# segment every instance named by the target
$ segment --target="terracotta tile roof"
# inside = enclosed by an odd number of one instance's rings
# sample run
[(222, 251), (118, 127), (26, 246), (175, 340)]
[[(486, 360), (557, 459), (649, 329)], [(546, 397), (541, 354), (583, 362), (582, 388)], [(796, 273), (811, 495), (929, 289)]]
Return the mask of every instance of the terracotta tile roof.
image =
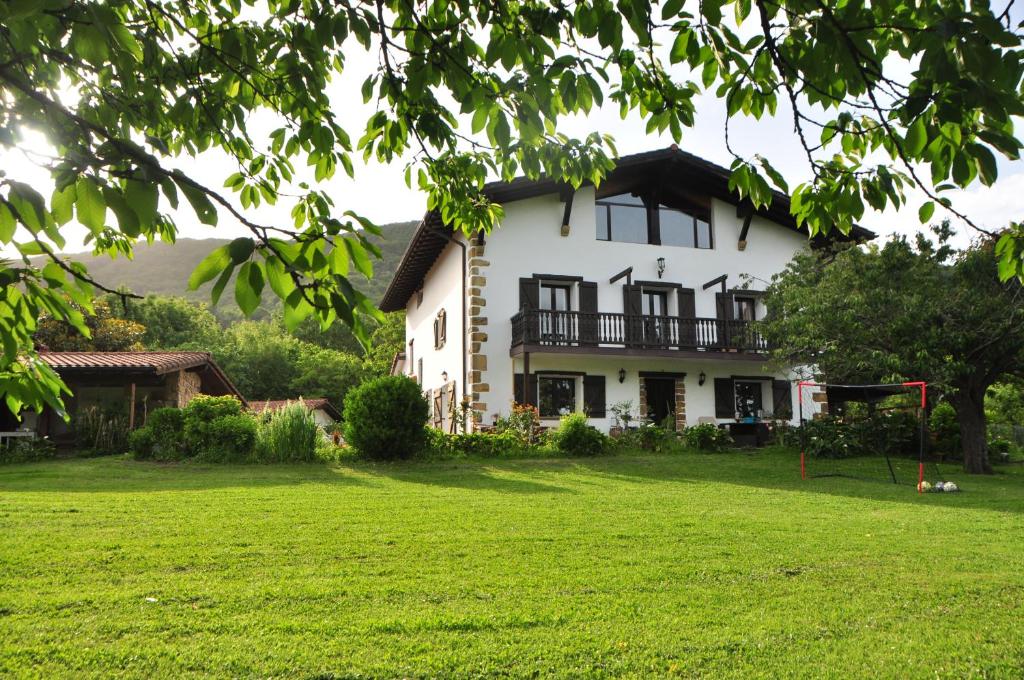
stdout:
[(101, 370), (106, 369), (150, 372), (161, 374), (201, 366), (212, 363), (211, 355), (206, 352), (164, 352), (152, 351), (100, 352), (56, 352), (44, 351), (38, 356), (56, 370)]

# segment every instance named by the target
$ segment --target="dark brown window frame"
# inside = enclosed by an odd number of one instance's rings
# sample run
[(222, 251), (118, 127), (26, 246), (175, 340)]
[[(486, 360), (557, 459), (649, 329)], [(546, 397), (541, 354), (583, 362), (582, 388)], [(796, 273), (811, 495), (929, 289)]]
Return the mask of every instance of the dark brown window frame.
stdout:
[[(647, 220), (647, 245), (667, 245), (662, 243), (660, 214), (663, 209), (681, 213), (693, 219), (693, 246), (667, 244), (671, 247), (683, 247), (702, 250), (715, 250), (715, 231), (710, 208), (706, 209), (688, 206), (684, 208), (668, 204), (643, 194), (634, 194), (642, 201)], [(615, 206), (639, 209), (638, 204), (612, 200), (619, 196), (625, 195), (629, 192), (622, 192), (606, 197), (595, 198), (595, 212), (602, 207), (605, 211), (607, 230), (607, 239), (597, 235), (596, 239), (603, 242), (636, 243), (632, 241), (617, 241), (612, 238), (612, 207)], [(698, 222), (705, 222), (708, 226), (708, 247), (700, 246)]]

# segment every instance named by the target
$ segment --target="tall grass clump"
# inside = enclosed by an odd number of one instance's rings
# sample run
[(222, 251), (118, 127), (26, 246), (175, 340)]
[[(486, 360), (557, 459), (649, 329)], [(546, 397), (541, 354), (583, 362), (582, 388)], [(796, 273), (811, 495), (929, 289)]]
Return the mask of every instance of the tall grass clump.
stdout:
[(301, 401), (291, 402), (281, 409), (263, 414), (257, 432), (256, 458), (260, 462), (307, 462), (317, 460), (317, 442), (324, 437), (311, 412)]

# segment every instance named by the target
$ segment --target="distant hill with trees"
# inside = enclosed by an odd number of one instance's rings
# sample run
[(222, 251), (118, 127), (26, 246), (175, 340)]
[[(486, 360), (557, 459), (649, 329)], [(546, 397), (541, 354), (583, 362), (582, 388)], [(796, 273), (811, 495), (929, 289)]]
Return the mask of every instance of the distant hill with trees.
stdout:
[[(231, 239), (180, 239), (174, 244), (156, 242), (150, 245), (141, 244), (135, 247), (133, 260), (122, 258), (112, 259), (108, 255), (74, 254), (69, 259), (83, 262), (94, 279), (112, 288), (124, 288), (141, 295), (151, 294), (181, 296), (198, 301), (210, 302), (210, 285), (205, 286), (197, 291), (188, 291), (187, 282), (190, 274), (203, 258), (216, 248), (226, 243)], [(383, 238), (374, 237), (370, 239), (381, 248), (382, 258), (374, 261), (374, 278), (368, 281), (358, 274), (353, 274), (353, 283), (374, 301), (379, 301), (391, 279), (418, 223), (416, 220), (382, 225)], [(241, 314), (232, 297), (233, 284), (229, 284), (218, 306), (213, 311), (223, 323), (241, 319)], [(265, 318), (280, 308), (280, 300), (268, 293), (254, 318)]]

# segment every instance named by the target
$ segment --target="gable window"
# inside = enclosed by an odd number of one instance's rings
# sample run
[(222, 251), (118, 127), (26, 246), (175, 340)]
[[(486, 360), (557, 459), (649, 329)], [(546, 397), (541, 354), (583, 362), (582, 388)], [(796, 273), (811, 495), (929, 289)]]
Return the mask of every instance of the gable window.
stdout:
[(626, 193), (595, 199), (596, 236), (598, 240), (709, 249), (713, 248), (713, 236), (708, 207), (674, 207), (662, 204), (649, 204), (641, 197)]
[(706, 249), (710, 249), (712, 245), (711, 225), (706, 217), (701, 215), (696, 211), (686, 211), (661, 205), (658, 211), (661, 244), (667, 245)]
[(438, 313), (434, 321), (434, 345), (435, 349), (440, 349), (445, 345), (446, 339), (446, 313), (444, 309), (441, 309)]
[(621, 194), (595, 200), (596, 210), (597, 240), (636, 243), (649, 243), (650, 239), (647, 207), (640, 197), (629, 194)]
[(742, 297), (736, 296), (734, 299), (734, 318), (739, 320), (748, 321), (756, 321), (756, 302), (754, 298), (750, 297)]
[(551, 376), (546, 375), (538, 377), (538, 396), (540, 417), (554, 418), (569, 414), (576, 410), (576, 376)]

